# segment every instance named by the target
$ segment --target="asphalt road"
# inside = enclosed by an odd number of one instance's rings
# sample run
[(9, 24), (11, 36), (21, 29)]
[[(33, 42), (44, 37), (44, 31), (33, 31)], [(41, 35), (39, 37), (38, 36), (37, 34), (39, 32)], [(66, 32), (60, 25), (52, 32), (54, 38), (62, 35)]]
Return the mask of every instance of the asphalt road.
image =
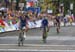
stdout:
[(27, 32), (27, 36), (24, 42), (24, 46), (19, 47), (17, 46), (18, 40), (19, 31), (15, 31), (3, 33), (0, 33), (0, 52), (75, 52), (75, 27), (61, 27), (61, 28), (60, 32), (61, 30), (60, 34), (57, 34), (56, 32), (56, 28), (55, 27), (51, 27), (49, 33), (48, 34), (47, 43), (43, 43), (42, 38), (42, 30), (38, 29), (40, 28), (36, 29), (32, 29)]
[[(48, 32), (49, 36), (75, 36), (75, 27), (61, 27), (60, 32), (62, 32), (58, 35), (56, 32), (56, 27), (51, 27), (49, 33)], [(27, 32), (27, 36), (41, 36), (42, 34), (42, 29), (38, 28), (39, 29), (31, 29)], [(19, 35), (19, 31), (9, 31), (11, 32), (1, 33), (0, 32), (0, 37), (7, 36), (18, 36)]]

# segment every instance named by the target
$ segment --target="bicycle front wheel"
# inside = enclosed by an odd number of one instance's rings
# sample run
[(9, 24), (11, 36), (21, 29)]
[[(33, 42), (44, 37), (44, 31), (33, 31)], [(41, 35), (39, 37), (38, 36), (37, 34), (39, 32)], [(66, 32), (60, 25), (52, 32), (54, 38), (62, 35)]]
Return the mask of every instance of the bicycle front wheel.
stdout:
[(43, 34), (43, 42), (46, 43), (47, 36), (47, 32), (45, 27)]
[(24, 39), (24, 32), (20, 32), (18, 40), (18, 44), (20, 47), (21, 43), (23, 47)]

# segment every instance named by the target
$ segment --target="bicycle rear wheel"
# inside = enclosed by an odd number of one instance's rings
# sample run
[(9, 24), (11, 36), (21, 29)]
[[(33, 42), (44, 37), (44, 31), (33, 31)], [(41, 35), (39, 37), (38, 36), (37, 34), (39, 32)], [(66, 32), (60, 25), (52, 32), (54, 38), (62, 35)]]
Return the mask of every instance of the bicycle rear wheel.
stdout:
[(47, 36), (47, 32), (45, 27), (44, 29), (43, 36), (43, 42), (46, 43)]
[(56, 32), (57, 30), (58, 35), (60, 32), (59, 30), (61, 29), (57, 27)]
[(18, 40), (18, 46), (22, 45), (23, 47), (24, 39), (24, 32), (20, 32)]

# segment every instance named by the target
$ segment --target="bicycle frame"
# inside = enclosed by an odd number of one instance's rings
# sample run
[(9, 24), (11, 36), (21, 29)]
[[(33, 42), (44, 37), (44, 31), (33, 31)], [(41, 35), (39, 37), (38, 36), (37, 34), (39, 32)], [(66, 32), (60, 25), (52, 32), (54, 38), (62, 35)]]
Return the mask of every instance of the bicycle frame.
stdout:
[(21, 43), (23, 47), (24, 39), (24, 31), (22, 29), (19, 35), (18, 43), (19, 47)]
[(43, 30), (43, 39), (44, 43), (46, 43), (47, 35), (47, 27), (44, 27)]

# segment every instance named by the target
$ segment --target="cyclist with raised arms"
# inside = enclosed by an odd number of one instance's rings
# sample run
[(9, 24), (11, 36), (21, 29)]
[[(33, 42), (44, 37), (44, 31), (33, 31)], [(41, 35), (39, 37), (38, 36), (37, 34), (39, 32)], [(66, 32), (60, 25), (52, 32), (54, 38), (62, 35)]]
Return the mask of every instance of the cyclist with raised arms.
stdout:
[[(19, 19), (20, 19), (20, 26), (19, 27), (20, 27), (19, 42), (18, 42), (18, 45), (20, 46), (21, 42), (23, 47), (23, 41), (24, 41), (24, 38), (26, 38), (26, 33), (28, 29), (28, 26), (27, 27), (28, 24), (25, 16), (22, 14), (19, 16)], [(24, 27), (26, 28), (23, 30)], [(23, 32), (23, 33), (22, 33)], [(25, 36), (25, 37), (24, 36)]]

